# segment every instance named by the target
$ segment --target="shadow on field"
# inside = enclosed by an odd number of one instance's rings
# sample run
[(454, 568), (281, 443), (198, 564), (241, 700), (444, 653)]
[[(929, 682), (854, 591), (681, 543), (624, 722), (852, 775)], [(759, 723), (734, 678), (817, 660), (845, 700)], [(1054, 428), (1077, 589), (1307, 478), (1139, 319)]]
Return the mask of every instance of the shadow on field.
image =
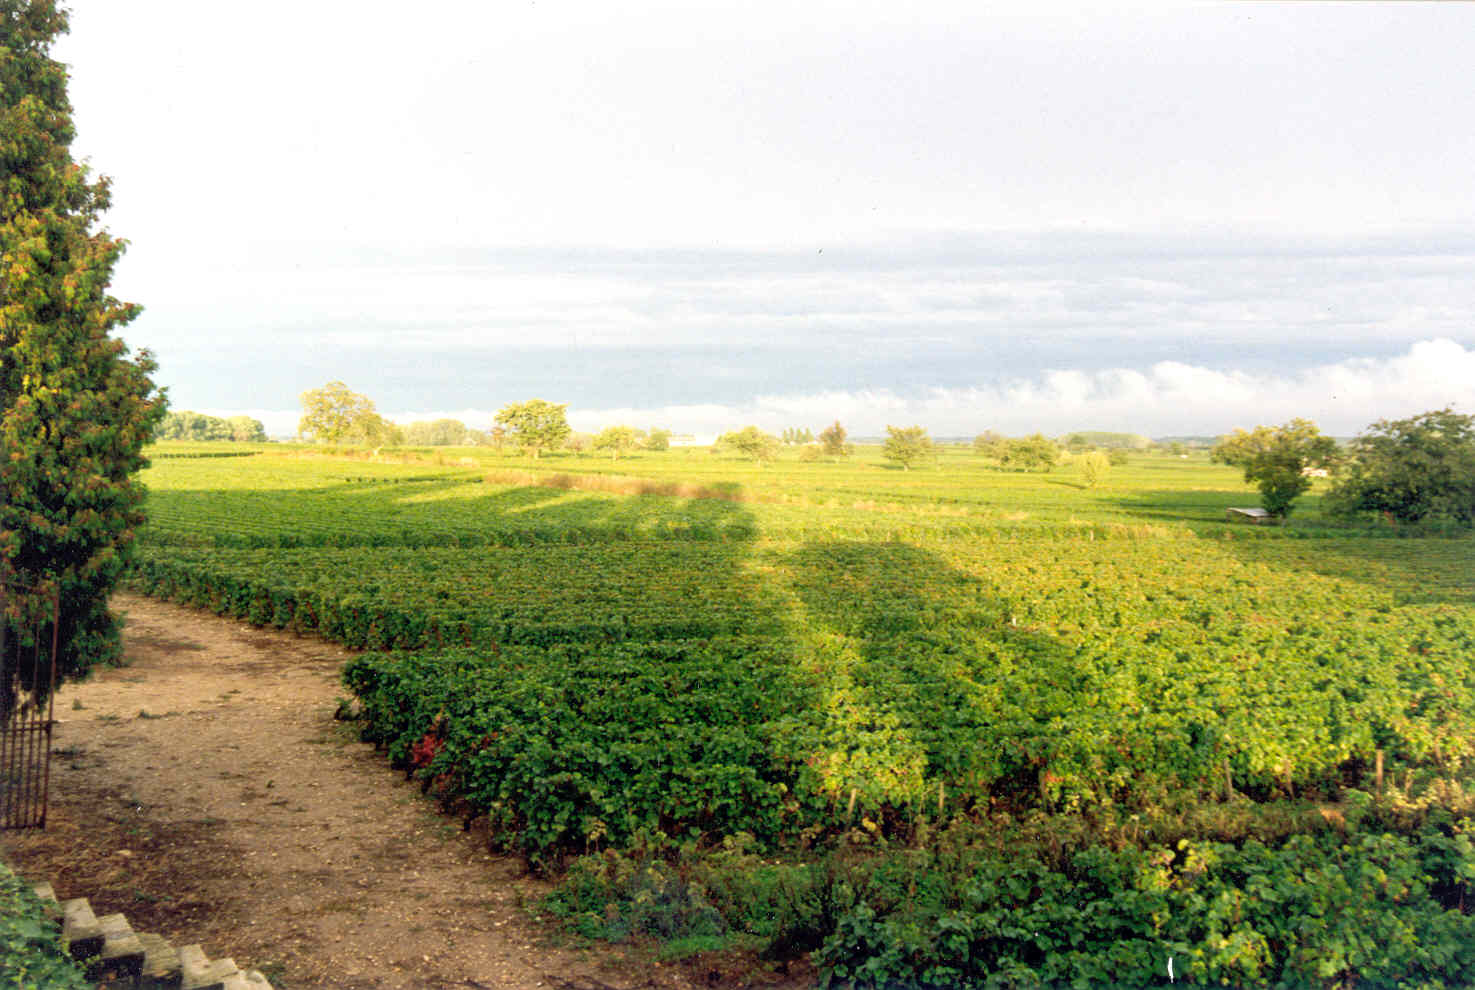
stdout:
[[(1169, 522), (1187, 525), (1200, 535), (1204, 535), (1210, 526), (1216, 534), (1226, 524), (1225, 511), (1233, 507), (1254, 507), (1259, 505), (1259, 493), (1251, 491), (1239, 494), (1221, 490), (1161, 489), (1157, 490), (1136, 490), (1109, 499), (1125, 515), (1157, 522)], [(1298, 503), (1297, 508), (1304, 510), (1305, 504)]]
[(1198, 536), (1210, 540), (1244, 561), (1382, 588), (1393, 593), (1398, 603), (1475, 603), (1475, 541), (1468, 538), (1401, 538), (1397, 530), (1374, 528), (1321, 515), (1321, 496), (1308, 494), (1297, 500), (1288, 519), (1279, 525), (1257, 526), (1225, 521), (1226, 508), (1259, 506), (1258, 492), (1247, 492), (1242, 496), (1220, 491), (1159, 490), (1133, 493), (1113, 500), (1127, 516), (1186, 526)]
[(1397, 604), (1475, 604), (1475, 538), (1402, 539), (1389, 536), (1365, 535), (1367, 531), (1351, 530), (1328, 538), (1292, 539), (1244, 539), (1235, 531), (1233, 537), (1218, 542), (1241, 560), (1292, 572), (1312, 574), (1389, 591)]
[(953, 808), (992, 796), (1034, 799), (1054, 747), (1052, 722), (1093, 703), (1089, 672), (1074, 670), (1073, 654), (1056, 639), (1020, 624), (1010, 603), (996, 596), (980, 577), (956, 569), (931, 552), (906, 544), (840, 542), (808, 545), (782, 559), (804, 611), (808, 638), (829, 669), (822, 764), (829, 789), (842, 796), (854, 790), (871, 805), (936, 804), (940, 796)]
[(172, 490), (150, 491), (144, 541), (168, 545), (289, 547), (323, 545), (335, 546), (458, 545), (595, 540), (682, 538), (745, 539), (752, 535), (752, 517), (737, 508), (737, 500), (618, 494), (540, 486), (503, 487), (465, 478), (370, 482), (355, 479), (311, 488)]

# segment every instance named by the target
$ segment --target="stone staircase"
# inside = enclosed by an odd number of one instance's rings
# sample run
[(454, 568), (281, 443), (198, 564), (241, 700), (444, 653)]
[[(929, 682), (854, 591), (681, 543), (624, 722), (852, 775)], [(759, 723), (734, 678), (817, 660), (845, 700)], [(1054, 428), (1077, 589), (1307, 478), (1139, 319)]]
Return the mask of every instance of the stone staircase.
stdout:
[(271, 984), (257, 971), (241, 971), (229, 957), (210, 961), (198, 944), (176, 949), (157, 934), (135, 933), (122, 913), (97, 918), (85, 897), (59, 902), (50, 883), (40, 883), (34, 888), (61, 927), (63, 940), (73, 958), (86, 965), (89, 979), (110, 990), (271, 990)]

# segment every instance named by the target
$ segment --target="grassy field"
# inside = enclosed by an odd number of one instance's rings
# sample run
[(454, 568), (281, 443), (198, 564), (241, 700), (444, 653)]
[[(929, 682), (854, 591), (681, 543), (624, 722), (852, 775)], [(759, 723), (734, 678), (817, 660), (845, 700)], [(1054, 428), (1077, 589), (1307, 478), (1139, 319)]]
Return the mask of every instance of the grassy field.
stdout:
[(865, 447), (843, 464), (784, 459), (765, 467), (691, 448), (611, 460), (567, 454), (533, 460), (470, 449), (341, 456), (271, 444), (218, 458), (219, 445), (159, 445), (144, 479), (151, 492), (135, 582), (141, 589), (250, 620), (319, 633), (368, 650), (345, 673), (368, 714), (363, 730), (457, 814), (488, 820), (498, 842), (567, 877), (552, 907), (589, 937), (660, 936), (674, 952), (743, 948), (779, 960), (806, 955), (842, 985), (1160, 984), (1170, 955), (1185, 978), (1242, 984), (1341, 985), (1359, 979), (1432, 987), (1475, 977), (1475, 931), (1463, 909), (1475, 871), (1466, 795), (1475, 737), (1475, 541), (1322, 519), (1316, 488), (1283, 527), (1227, 525), (1224, 509), (1258, 502), (1236, 471), (1195, 457), (1137, 454), (1092, 488), (1070, 464), (1047, 474), (1006, 473), (966, 448), (945, 449), (935, 465), (902, 472)]

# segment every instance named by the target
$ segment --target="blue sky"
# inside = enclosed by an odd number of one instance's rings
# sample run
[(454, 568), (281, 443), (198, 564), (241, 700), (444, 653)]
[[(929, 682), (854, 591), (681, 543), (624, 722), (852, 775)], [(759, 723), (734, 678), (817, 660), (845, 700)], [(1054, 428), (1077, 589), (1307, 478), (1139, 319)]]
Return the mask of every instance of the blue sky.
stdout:
[(274, 434), (292, 431), (299, 392), (339, 378), (399, 421), (449, 414), (483, 427), (501, 404), (535, 396), (567, 402), (576, 428), (626, 421), (707, 435), (753, 422), (772, 429), (840, 420), (858, 434), (918, 422), (940, 435), (1088, 428), (1205, 434), (1307, 415), (1335, 434), (1447, 404), (1475, 413), (1475, 91), (1465, 83), (1475, 6), (1290, 4), (1127, 5), (1105, 13), (1074, 5), (866, 4), (443, 3), (419, 12), (389, 2), (264, 2), (226, 6), (167, 0), (72, 0), (73, 32), (56, 50), (71, 66), (79, 152), (115, 181), (109, 228), (132, 241), (114, 289), (147, 309), (123, 336), (156, 353), (175, 408), (259, 415)]

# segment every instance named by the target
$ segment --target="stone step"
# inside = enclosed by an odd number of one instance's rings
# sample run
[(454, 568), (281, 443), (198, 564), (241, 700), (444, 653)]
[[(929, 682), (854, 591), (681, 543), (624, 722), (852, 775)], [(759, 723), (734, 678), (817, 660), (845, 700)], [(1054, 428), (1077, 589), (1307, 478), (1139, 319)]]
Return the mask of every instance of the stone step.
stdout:
[(210, 961), (199, 944), (183, 946), (178, 951), (183, 975), (182, 990), (236, 990), (227, 986), (227, 979), (238, 975), (240, 971), (231, 958), (222, 958)]
[(105, 935), (86, 898), (77, 898), (62, 902), (62, 936), (69, 953), (74, 960), (82, 961), (101, 954), (105, 944)]
[(198, 944), (176, 949), (165, 938), (153, 933), (135, 933), (124, 915), (118, 912), (98, 919), (86, 897), (59, 902), (51, 883), (41, 882), (32, 887), (62, 931), (63, 941), (73, 959), (86, 963), (88, 976), (102, 990), (268, 990), (273, 987), (260, 971), (241, 971), (230, 957), (211, 961)]
[(54, 919), (61, 919), (62, 913), (60, 903), (52, 886), (48, 881), (34, 885), (32, 889), (43, 902), (47, 912)]
[(141, 975), (145, 959), (145, 950), (140, 938), (134, 933), (124, 914), (116, 913), (98, 919), (106, 940), (100, 956), (88, 967), (89, 978), (95, 981), (120, 981), (131, 985), (136, 983)]
[(178, 953), (168, 941), (153, 933), (140, 933), (139, 938), (145, 950), (145, 957), (140, 980), (140, 990), (180, 990), (182, 983), (182, 971)]

